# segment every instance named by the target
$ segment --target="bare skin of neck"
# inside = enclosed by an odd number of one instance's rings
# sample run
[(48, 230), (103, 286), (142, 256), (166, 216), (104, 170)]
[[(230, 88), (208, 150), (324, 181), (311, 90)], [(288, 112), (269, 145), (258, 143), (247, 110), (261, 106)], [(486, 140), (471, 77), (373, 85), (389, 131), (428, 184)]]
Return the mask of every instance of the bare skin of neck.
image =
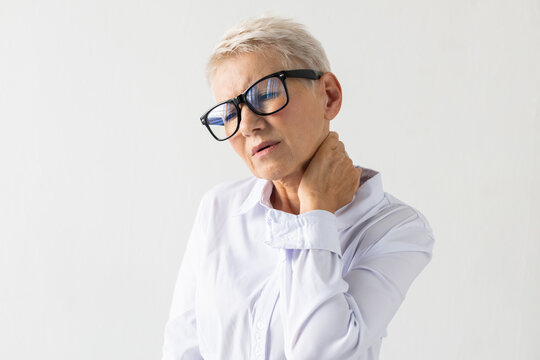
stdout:
[[(274, 209), (297, 215), (300, 213), (300, 199), (298, 195), (298, 190), (304, 171), (303, 171), (290, 176), (285, 179), (273, 181), (274, 187), (270, 199), (272, 205)], [(361, 168), (356, 170), (361, 172)], [(360, 182), (358, 187), (362, 186)]]
[(273, 181), (274, 187), (270, 198), (272, 205), (275, 209), (294, 214), (298, 215), (300, 211), (300, 200), (298, 194), (298, 189), (302, 176), (303, 172), (302, 174), (286, 181)]

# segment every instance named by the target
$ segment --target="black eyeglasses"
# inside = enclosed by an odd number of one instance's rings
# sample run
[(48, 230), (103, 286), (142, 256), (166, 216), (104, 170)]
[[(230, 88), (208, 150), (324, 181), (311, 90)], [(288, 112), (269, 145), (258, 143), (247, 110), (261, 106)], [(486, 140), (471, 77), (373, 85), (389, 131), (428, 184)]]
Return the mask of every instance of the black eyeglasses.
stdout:
[(289, 96), (285, 80), (287, 78), (302, 78), (316, 80), (320, 78), (323, 74), (322, 72), (306, 69), (299, 70), (281, 71), (266, 76), (257, 81), (241, 94), (233, 99), (227, 100), (214, 106), (203, 115), (200, 119), (203, 125), (207, 127), (213, 137), (219, 141), (224, 141), (236, 134), (239, 128), (241, 117), (240, 103), (245, 103), (251, 111), (258, 115), (271, 115), (283, 109), (289, 103)]

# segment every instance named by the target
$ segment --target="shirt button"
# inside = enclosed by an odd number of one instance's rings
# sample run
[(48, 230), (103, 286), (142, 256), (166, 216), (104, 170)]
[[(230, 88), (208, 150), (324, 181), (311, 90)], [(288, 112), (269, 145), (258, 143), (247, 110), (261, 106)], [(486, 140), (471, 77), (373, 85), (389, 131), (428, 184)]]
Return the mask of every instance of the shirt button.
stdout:
[(264, 325), (262, 321), (258, 321), (256, 325), (259, 330), (263, 330), (264, 329)]

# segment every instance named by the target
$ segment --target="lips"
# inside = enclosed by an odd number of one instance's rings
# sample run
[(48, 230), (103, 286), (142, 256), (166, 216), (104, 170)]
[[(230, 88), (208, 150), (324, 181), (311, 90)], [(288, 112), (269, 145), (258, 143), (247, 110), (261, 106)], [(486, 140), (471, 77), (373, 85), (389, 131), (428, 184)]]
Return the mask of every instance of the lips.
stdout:
[(271, 146), (275, 145), (279, 143), (279, 141), (264, 141), (252, 148), (252, 156), (261, 151)]

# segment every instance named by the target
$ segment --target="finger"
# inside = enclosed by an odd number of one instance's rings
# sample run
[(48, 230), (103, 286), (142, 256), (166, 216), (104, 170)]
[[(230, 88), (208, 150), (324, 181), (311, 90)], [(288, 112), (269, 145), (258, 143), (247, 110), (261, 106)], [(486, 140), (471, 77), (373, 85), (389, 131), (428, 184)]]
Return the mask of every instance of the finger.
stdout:
[(325, 139), (323, 141), (319, 147), (319, 150), (327, 151), (329, 150), (333, 150), (337, 148), (337, 144), (339, 140), (338, 141), (337, 135), (338, 134), (334, 135), (330, 132)]
[(339, 139), (339, 137), (338, 133), (334, 131), (330, 131), (328, 136), (335, 137), (337, 139)]
[(344, 143), (340, 141), (337, 141), (334, 146), (333, 146), (330, 148), (334, 153), (339, 154), (345, 157), (348, 157), (348, 155), (345, 149)]

